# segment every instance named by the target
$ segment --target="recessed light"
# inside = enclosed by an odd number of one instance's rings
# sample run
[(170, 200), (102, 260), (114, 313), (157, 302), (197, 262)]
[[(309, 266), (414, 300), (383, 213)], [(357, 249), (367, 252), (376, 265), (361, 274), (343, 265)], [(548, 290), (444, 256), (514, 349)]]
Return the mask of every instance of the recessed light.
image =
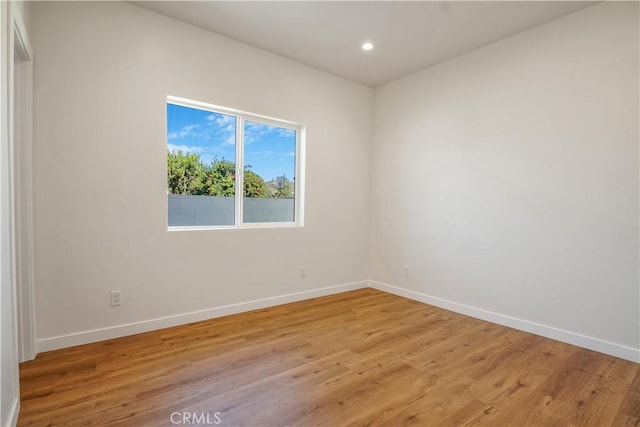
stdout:
[(374, 46), (373, 45), (371, 42), (366, 42), (361, 45), (362, 49), (366, 51), (372, 50)]

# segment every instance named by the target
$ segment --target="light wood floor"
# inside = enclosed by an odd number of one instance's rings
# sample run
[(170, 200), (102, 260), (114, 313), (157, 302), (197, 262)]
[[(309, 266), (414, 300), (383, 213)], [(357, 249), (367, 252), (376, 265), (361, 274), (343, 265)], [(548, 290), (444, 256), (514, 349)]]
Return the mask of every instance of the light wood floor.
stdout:
[(172, 412), (196, 414), (200, 421), (220, 421), (220, 426), (294, 426), (398, 425), (441, 426), (481, 425), (502, 426), (640, 426), (640, 370), (637, 364), (464, 316), (371, 289), (365, 289), (144, 334), (40, 354), (34, 361), (21, 364), (22, 407), (18, 425), (89, 425), (154, 426), (171, 425)]

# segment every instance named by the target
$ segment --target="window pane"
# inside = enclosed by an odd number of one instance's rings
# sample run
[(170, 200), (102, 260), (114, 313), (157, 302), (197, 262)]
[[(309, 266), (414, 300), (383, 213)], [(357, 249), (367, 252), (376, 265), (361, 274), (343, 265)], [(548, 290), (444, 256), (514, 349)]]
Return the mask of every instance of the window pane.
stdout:
[(294, 184), (295, 176), (296, 130), (246, 121), (244, 127), (244, 179), (243, 222), (294, 222), (295, 185)]
[(168, 226), (179, 226), (235, 225), (235, 172), (236, 118), (233, 116), (167, 103), (168, 207)]

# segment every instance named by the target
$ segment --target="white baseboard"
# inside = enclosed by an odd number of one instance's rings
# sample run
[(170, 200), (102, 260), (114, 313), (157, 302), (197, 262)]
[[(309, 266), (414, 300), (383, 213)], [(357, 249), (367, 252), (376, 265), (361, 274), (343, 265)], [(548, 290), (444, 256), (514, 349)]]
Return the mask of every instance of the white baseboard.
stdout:
[(321, 288), (222, 306), (181, 314), (110, 327), (91, 330), (36, 340), (37, 352), (42, 352), (79, 345), (151, 331), (263, 308), (369, 287), (483, 320), (531, 333), (617, 357), (635, 362), (640, 364), (640, 349), (633, 348), (545, 325), (485, 310), (376, 281), (368, 280)]
[(85, 331), (36, 340), (37, 352), (42, 352), (116, 338), (190, 323), (273, 306), (329, 295), (367, 287), (369, 282), (361, 281), (293, 293), (233, 304), (215, 307), (197, 311), (109, 327)]
[(614, 343), (545, 325), (485, 310), (410, 290), (387, 284), (369, 280), (370, 287), (386, 292), (435, 306), (458, 313), (545, 337), (631, 361), (640, 363), (640, 349), (630, 347)]

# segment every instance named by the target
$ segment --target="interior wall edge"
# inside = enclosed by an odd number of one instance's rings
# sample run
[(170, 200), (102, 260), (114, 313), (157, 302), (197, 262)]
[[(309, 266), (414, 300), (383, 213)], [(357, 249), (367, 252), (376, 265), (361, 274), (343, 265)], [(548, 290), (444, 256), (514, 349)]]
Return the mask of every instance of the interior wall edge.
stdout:
[(126, 324), (40, 339), (36, 342), (38, 353), (138, 334), (200, 321), (272, 307), (279, 305), (361, 289), (368, 287), (485, 321), (497, 324), (583, 348), (634, 362), (640, 363), (640, 349), (638, 349), (546, 325), (467, 305), (393, 285), (373, 280), (363, 280), (288, 294), (215, 307), (197, 311)]
[(634, 348), (569, 331), (506, 315), (459, 303), (393, 285), (371, 280), (369, 283), (372, 288), (441, 308), (447, 310), (511, 328), (580, 347), (634, 362), (640, 363), (640, 348)]
[(368, 281), (358, 281), (331, 286), (248, 301), (232, 304), (224, 305), (196, 311), (125, 324), (39, 339), (35, 342), (38, 353), (101, 341), (133, 335), (186, 324), (270, 307), (339, 293), (363, 288), (368, 286)]

